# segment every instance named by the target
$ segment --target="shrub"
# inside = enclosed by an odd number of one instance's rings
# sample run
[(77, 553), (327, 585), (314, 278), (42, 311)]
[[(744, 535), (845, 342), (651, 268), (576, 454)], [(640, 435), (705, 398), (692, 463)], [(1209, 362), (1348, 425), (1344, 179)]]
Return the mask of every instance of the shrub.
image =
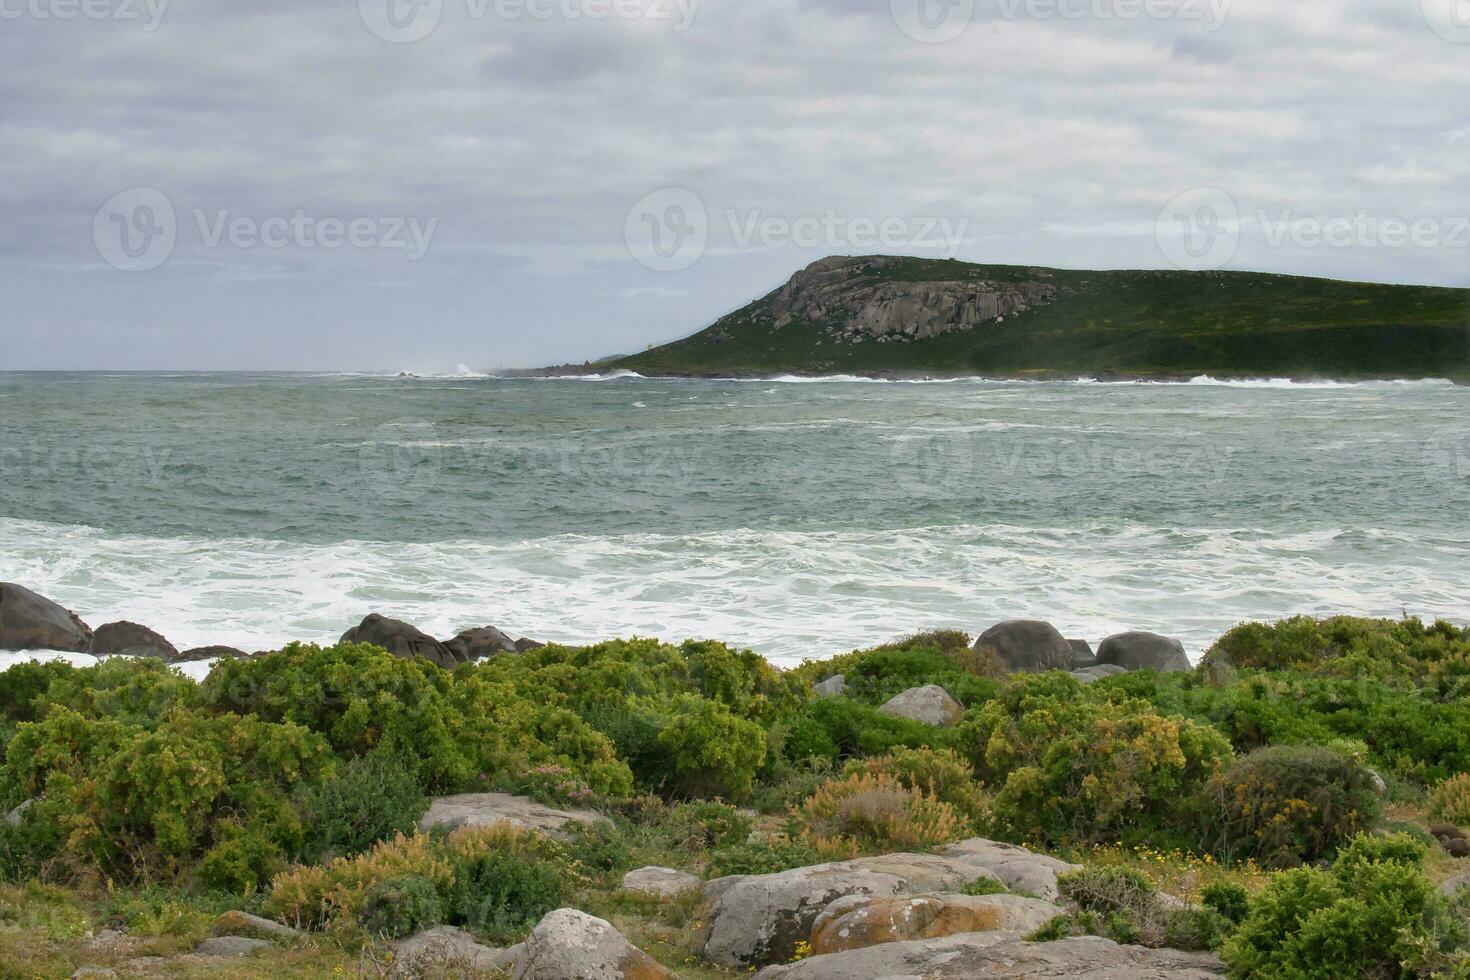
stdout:
[(708, 874), (711, 878), (732, 875), (762, 875), (813, 865), (822, 862), (822, 854), (807, 841), (784, 836), (778, 836), (716, 848), (709, 856)]
[(1329, 670), (1341, 676), (1385, 676), (1394, 672), (1421, 679), (1435, 668), (1457, 663), (1470, 654), (1470, 629), (1461, 629), (1442, 621), (1426, 626), (1420, 619), (1386, 620), (1342, 616), (1319, 620), (1302, 615), (1271, 624), (1248, 623), (1235, 627), (1220, 638), (1206, 654), (1206, 662), (1227, 663), (1235, 667), (1271, 670)]
[(1349, 976), (1408, 978), (1437, 972), (1456, 959), (1462, 971), (1466, 926), (1445, 897), (1436, 893), (1418, 863), (1425, 850), (1410, 837), (1361, 837), (1343, 849), (1330, 869), (1300, 868), (1277, 874), (1251, 903), (1249, 912), (1237, 932), (1225, 943), (1221, 953), (1234, 976), (1245, 978), (1285, 977), (1328, 980)]
[(561, 906), (566, 894), (564, 869), (546, 861), (528, 860), (526, 855), (504, 850), (490, 850), (457, 860), (454, 866), (454, 880), (448, 894), (453, 920), (495, 941), (510, 941), (549, 912)]
[(522, 776), (511, 781), (514, 790), (548, 805), (585, 807), (595, 802), (597, 793), (565, 766), (541, 765), (531, 769)]
[(905, 787), (919, 789), (950, 805), (972, 821), (979, 820), (985, 809), (985, 801), (969, 764), (956, 753), (948, 749), (911, 749), (900, 747), (888, 755), (849, 762), (844, 772), (849, 776), (861, 773), (891, 776)]
[(360, 918), (362, 926), (370, 933), (392, 939), (401, 938), (438, 925), (443, 921), (443, 905), (434, 884), (424, 877), (410, 874), (385, 879), (374, 884), (365, 897)]
[(870, 705), (844, 698), (816, 700), (807, 706), (805, 718), (799, 720), (787, 745), (788, 758), (798, 762), (804, 753), (836, 760), (884, 754), (898, 747), (919, 748), (944, 748), (954, 744), (953, 729), (944, 729), (903, 718), (884, 715)]
[(1228, 928), (1228, 921), (1215, 910), (1173, 906), (1163, 901), (1149, 879), (1139, 871), (1122, 867), (1084, 868), (1058, 878), (1058, 888), (1069, 909), (1069, 915), (1048, 924), (1047, 933), (1057, 938), (1065, 935), (1090, 934), (1105, 936), (1119, 943), (1191, 950), (1209, 949), (1217, 944)]
[(958, 731), (977, 774), (999, 789), (989, 808), (992, 831), (1008, 838), (1058, 844), (1083, 844), (1127, 838), (1177, 842), (1193, 825), (1187, 804), (1233, 756), (1227, 741), (1215, 729), (1185, 719), (1156, 715), (1146, 702), (1128, 698), (1118, 702), (1095, 700), (1069, 675), (1055, 672), (1011, 680), (993, 701), (969, 715)]
[(1226, 881), (1216, 881), (1206, 886), (1201, 895), (1201, 903), (1207, 908), (1212, 909), (1233, 924), (1240, 924), (1249, 912), (1249, 897), (1246, 889), (1237, 883)]
[(1444, 781), (1429, 794), (1427, 809), (1430, 816), (1436, 819), (1458, 824), (1470, 823), (1470, 774), (1462, 774)]
[(306, 829), (302, 857), (305, 863), (316, 864), (336, 856), (360, 853), (379, 841), (410, 831), (427, 807), (411, 765), (390, 752), (373, 752), (348, 762), (331, 778), (303, 789), (298, 795), (298, 805)]
[(829, 781), (808, 798), (794, 816), (795, 825), (815, 842), (849, 840), (861, 848), (879, 850), (902, 850), (929, 847), (959, 839), (965, 832), (965, 820), (954, 808), (921, 789), (907, 787), (891, 775), (858, 773), (844, 778)]
[(674, 699), (671, 716), (657, 736), (658, 745), (667, 753), (668, 765), (665, 788), (678, 796), (738, 800), (750, 793), (757, 771), (766, 759), (765, 734), (756, 723), (737, 717), (720, 703), (684, 695)]
[(1268, 867), (1284, 868), (1330, 856), (1357, 833), (1372, 827), (1380, 815), (1380, 804), (1369, 772), (1358, 763), (1319, 746), (1282, 746), (1264, 749), (1243, 757), (1212, 782), (1209, 792), (1207, 844), (1228, 859), (1251, 857)]

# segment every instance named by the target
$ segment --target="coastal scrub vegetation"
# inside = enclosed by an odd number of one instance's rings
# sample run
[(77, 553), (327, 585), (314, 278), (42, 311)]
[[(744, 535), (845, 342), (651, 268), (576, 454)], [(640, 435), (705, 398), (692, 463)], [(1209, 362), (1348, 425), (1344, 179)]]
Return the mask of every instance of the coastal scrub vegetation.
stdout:
[[(83, 934), (88, 914), (136, 925), (165, 905), (187, 932), (207, 908), (254, 910), (352, 946), (440, 925), (464, 927), (487, 941), (513, 943), (545, 912), (574, 902), (609, 908), (624, 872), (649, 865), (691, 869), (709, 876), (765, 873), (861, 855), (932, 848), (978, 835), (1047, 850), (1085, 866), (1062, 881), (1064, 915), (1037, 935), (1099, 934), (1125, 942), (1219, 951), (1235, 977), (1468, 975), (1465, 908), (1434, 885), (1453, 868), (1427, 831), (1431, 822), (1470, 822), (1469, 632), (1444, 623), (1341, 618), (1244, 624), (1221, 637), (1196, 670), (1173, 674), (1139, 671), (1084, 684), (1066, 672), (1009, 675), (959, 633), (931, 633), (783, 671), (753, 653), (708, 640), (675, 645), (639, 639), (507, 654), (450, 671), (364, 645), (292, 645), (264, 656), (219, 662), (201, 684), (154, 660), (113, 659), (85, 668), (59, 662), (19, 664), (0, 674), (0, 815), (0, 877), (41, 910), (56, 905), (54, 935)], [(502, 790), (604, 816), (557, 839), (504, 826), (419, 830), (430, 796)], [(945, 688), (965, 709), (959, 724), (944, 729), (880, 711), (894, 695), (929, 684)], [(841, 695), (817, 697), (812, 686), (839, 673), (847, 683)]]

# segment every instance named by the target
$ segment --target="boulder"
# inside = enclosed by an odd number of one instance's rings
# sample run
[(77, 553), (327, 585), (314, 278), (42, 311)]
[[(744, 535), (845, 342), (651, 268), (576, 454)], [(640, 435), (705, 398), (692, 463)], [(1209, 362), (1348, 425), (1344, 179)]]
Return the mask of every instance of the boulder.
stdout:
[(974, 645), (976, 652), (990, 648), (1009, 670), (1021, 672), (1041, 672), (1072, 669), (1073, 647), (1050, 623), (1027, 620), (1013, 620), (999, 623), (982, 633)]
[(19, 827), (25, 815), (36, 803), (36, 799), (32, 798), (23, 802), (7, 813), (4, 819), (5, 824), (12, 827)]
[(214, 660), (248, 659), (248, 654), (236, 648), (220, 645), (193, 648), (182, 652), (175, 658), (174, 663), (195, 663)]
[(512, 972), (513, 980), (673, 980), (674, 974), (630, 943), (610, 923), (574, 909), (561, 909), (547, 914), (530, 933)]
[(1068, 643), (1072, 649), (1072, 661), (1071, 666), (1074, 671), (1097, 665), (1096, 655), (1090, 644), (1086, 640), (1068, 639)]
[(547, 644), (530, 638), (522, 637), (514, 642), (515, 652), (522, 653), (530, 652), (539, 649), (545, 648)]
[(1106, 677), (1127, 673), (1126, 669), (1115, 665), (1107, 664), (1102, 664), (1072, 671), (1072, 676), (1086, 686)]
[(99, 656), (124, 656), (162, 659), (167, 662), (175, 662), (179, 656), (178, 649), (164, 637), (146, 626), (125, 621), (102, 625), (94, 631), (90, 653)]
[(1048, 943), (1027, 943), (1017, 933), (1001, 932), (964, 933), (948, 937), (889, 943), (808, 958), (792, 964), (769, 967), (756, 975), (756, 980), (853, 980), (877, 977), (932, 980), (971, 980), (978, 977), (1009, 977), (1082, 978), (1089, 980), (1216, 980), (1227, 975), (1222, 962), (1214, 955), (1120, 945), (1098, 937), (1076, 937)]
[(211, 930), (216, 937), (231, 936), (254, 938), (269, 937), (287, 939), (299, 936), (300, 932), (296, 929), (278, 922), (238, 910), (233, 910), (224, 913), (216, 919)]
[(943, 688), (935, 684), (904, 691), (888, 701), (878, 709), (880, 713), (940, 727), (950, 727), (960, 722), (965, 709)]
[(963, 933), (1003, 930), (1024, 935), (1033, 932), (1064, 912), (1059, 906), (1041, 900), (1008, 894), (978, 896), (942, 894), (907, 897), (848, 896), (831, 903), (817, 918), (812, 928), (811, 953), (820, 955), (886, 943), (947, 936)]
[(339, 642), (344, 643), (363, 643), (377, 646), (400, 658), (426, 660), (446, 669), (452, 669), (460, 663), (444, 644), (407, 623), (390, 619), (377, 614), (372, 614), (363, 619), (362, 623), (344, 633)]
[(1388, 785), (1380, 773), (1374, 769), (1368, 768), (1367, 772), (1374, 789), (1375, 794), (1381, 797), (1386, 797), (1388, 794)]
[(838, 697), (844, 695), (846, 690), (846, 682), (845, 675), (838, 674), (814, 685), (813, 690), (817, 697), (822, 698)]
[(91, 966), (83, 966), (74, 971), (70, 976), (70, 980), (117, 980), (118, 976), (117, 972), (111, 968)]
[(503, 632), (493, 627), (482, 627), (463, 631), (451, 640), (445, 641), (444, 645), (459, 663), (473, 663), (503, 653), (518, 653), (515, 643)]
[(1047, 901), (1056, 901), (1059, 896), (1057, 881), (1059, 875), (1078, 870), (1080, 866), (1043, 854), (1038, 854), (1018, 845), (991, 841), (980, 837), (947, 846), (941, 853), (946, 857), (961, 860), (995, 878), (1013, 892), (1025, 892)]
[(1186, 672), (1194, 669), (1184, 652), (1183, 644), (1178, 640), (1147, 632), (1130, 632), (1107, 637), (1098, 649), (1098, 663), (1119, 666), (1127, 670), (1153, 669), (1163, 672)]
[(538, 803), (528, 798), (499, 793), (486, 793), (434, 798), (426, 814), (419, 821), (420, 828), (426, 830), (439, 826), (450, 830), (465, 826), (482, 826), (505, 823), (521, 828), (555, 835), (563, 826), (572, 821), (590, 824), (603, 819), (598, 813), (585, 810), (561, 810)]
[(23, 587), (12, 583), (0, 583), (0, 650), (48, 650), (83, 653), (90, 651), (93, 632), (78, 616), (58, 604)]
[(695, 938), (696, 949), (707, 959), (722, 966), (743, 968), (790, 960), (799, 944), (809, 940), (816, 917), (833, 901), (851, 895), (887, 897), (949, 891), (967, 885), (984, 875), (996, 878), (982, 864), (994, 856), (977, 851), (953, 857), (928, 854), (896, 854), (797, 868), (773, 874), (719, 878), (706, 883), (699, 929)]
[(268, 942), (261, 940), (241, 937), (227, 936), (207, 939), (199, 944), (194, 951), (196, 955), (212, 957), (245, 957), (269, 946)]
[(1462, 889), (1470, 889), (1470, 873), (1465, 873), (1453, 877), (1445, 881), (1440, 885), (1440, 889), (1443, 894), (1452, 898)]
[(463, 976), (477, 972), (481, 973), (508, 970), (522, 948), (500, 949), (479, 944), (470, 933), (454, 927), (440, 927), (415, 934), (394, 944), (393, 977), (421, 977), (427, 975)]
[(622, 879), (621, 886), (623, 890), (637, 894), (659, 898), (670, 898), (697, 889), (700, 885), (700, 879), (693, 874), (675, 869), (663, 867), (645, 867), (627, 873)]

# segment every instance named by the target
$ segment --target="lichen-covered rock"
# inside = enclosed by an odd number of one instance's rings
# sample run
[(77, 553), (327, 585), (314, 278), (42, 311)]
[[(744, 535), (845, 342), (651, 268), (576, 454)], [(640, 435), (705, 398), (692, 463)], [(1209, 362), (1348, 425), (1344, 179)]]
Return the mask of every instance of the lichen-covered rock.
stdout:
[(561, 909), (547, 914), (531, 932), (514, 966), (512, 980), (672, 980), (676, 975), (635, 947), (608, 922), (574, 909)]
[(992, 650), (1008, 669), (1019, 672), (1044, 672), (1052, 670), (1071, 671), (1074, 657), (1072, 644), (1054, 627), (1046, 622), (1030, 620), (1012, 620), (996, 624), (980, 635), (973, 646), (976, 651)]
[(58, 604), (24, 587), (11, 583), (0, 583), (0, 650), (20, 651), (31, 650), (48, 650), (85, 653), (90, 650), (93, 632), (79, 617)]
[(981, 838), (974, 838), (948, 846), (942, 853), (945, 857), (961, 860), (997, 879), (1013, 892), (1025, 892), (1047, 901), (1055, 901), (1059, 896), (1057, 881), (1059, 875), (1078, 870), (1080, 866), (1046, 855), (1035, 853), (1017, 845), (992, 841)]
[(1022, 934), (1033, 932), (1064, 912), (1060, 907), (1042, 900), (1007, 894), (969, 896), (956, 893), (902, 897), (848, 896), (834, 901), (818, 916), (813, 926), (811, 945), (812, 954), (825, 954), (886, 943), (947, 936), (962, 933), (1002, 930)]
[(846, 680), (845, 675), (839, 674), (813, 685), (813, 691), (820, 698), (842, 697), (846, 690)]
[(1128, 671), (1150, 669), (1166, 672), (1187, 672), (1193, 669), (1180, 641), (1149, 632), (1130, 632), (1107, 637), (1099, 646), (1097, 657), (1099, 663), (1119, 666)]
[(880, 713), (941, 727), (950, 727), (958, 723), (964, 715), (964, 708), (943, 688), (936, 684), (904, 691), (888, 701), (878, 709)]
[(249, 938), (274, 937), (279, 938), (292, 938), (300, 935), (298, 930), (278, 922), (238, 910), (224, 912), (213, 924), (212, 931), (216, 937), (229, 936), (241, 936)]
[(461, 976), (477, 972), (503, 971), (512, 967), (522, 948), (501, 949), (482, 945), (470, 934), (460, 929), (447, 926), (421, 932), (396, 943), (394, 949), (393, 976), (398, 977), (419, 977), (429, 975)]
[(1217, 980), (1227, 973), (1215, 955), (1119, 945), (1098, 937), (1076, 937), (1048, 943), (1027, 943), (1017, 934), (1002, 931), (960, 934), (939, 938), (890, 943), (812, 957), (791, 964), (768, 967), (756, 975), (756, 980), (854, 980), (874, 978), (913, 980), (973, 980), (980, 977), (1086, 978), (1090, 980)]
[(195, 948), (195, 955), (213, 957), (241, 957), (248, 956), (270, 945), (267, 941), (242, 937), (227, 936), (206, 939)]
[[(728, 967), (743, 968), (787, 960), (795, 954), (798, 944), (809, 940), (816, 917), (833, 902), (848, 895), (884, 897), (948, 891), (965, 886), (984, 874), (1005, 881), (983, 867), (984, 862), (1001, 863), (995, 854), (978, 852), (951, 857), (928, 854), (895, 854), (798, 868), (773, 874), (719, 878), (706, 883), (696, 947), (709, 961)], [(1055, 875), (1051, 891), (1055, 895)]]
[(667, 867), (645, 867), (626, 873), (621, 882), (621, 888), (626, 891), (647, 896), (661, 898), (670, 898), (697, 889), (700, 885), (700, 878), (690, 873)]
[(568, 823), (574, 821), (590, 824), (604, 819), (598, 814), (587, 810), (562, 810), (541, 804), (528, 798), (499, 793), (486, 793), (433, 798), (426, 814), (419, 821), (420, 828), (426, 830), (439, 826), (450, 830), (465, 826), (483, 826), (505, 823), (521, 828), (554, 835)]

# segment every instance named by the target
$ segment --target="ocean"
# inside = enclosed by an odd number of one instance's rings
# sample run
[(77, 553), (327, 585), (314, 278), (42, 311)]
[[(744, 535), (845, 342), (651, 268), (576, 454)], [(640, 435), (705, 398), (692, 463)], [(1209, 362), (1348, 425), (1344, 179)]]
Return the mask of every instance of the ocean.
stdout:
[(1070, 636), (1096, 641), (1119, 630), (1148, 629), (1180, 637), (1194, 658), (1236, 622), (1302, 613), (1440, 617), (1470, 623), (1470, 389), (1445, 382), (1302, 384), (1280, 381), (1169, 384), (1005, 381), (885, 382), (856, 379), (665, 380), (626, 375), (572, 379), (500, 379), (460, 371), (441, 377), (272, 374), (0, 374), (0, 580), (17, 581), (67, 605), (93, 625), (125, 618), (155, 627), (181, 648), (212, 643), (267, 650), (293, 640), (331, 642), (370, 611), (403, 619), (439, 636), (490, 623), (516, 636), (577, 643), (622, 636), (720, 638), (789, 665), (939, 626), (976, 633), (1002, 618), (1047, 618)]

